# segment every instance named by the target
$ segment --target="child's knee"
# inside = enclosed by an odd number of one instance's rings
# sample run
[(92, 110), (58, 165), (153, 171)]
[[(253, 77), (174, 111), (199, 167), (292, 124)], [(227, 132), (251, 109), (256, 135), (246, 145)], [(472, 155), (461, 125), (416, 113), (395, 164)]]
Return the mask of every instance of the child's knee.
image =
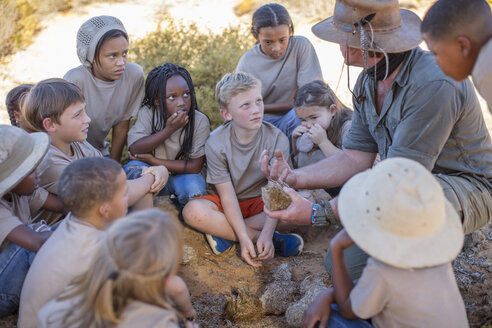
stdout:
[(182, 213), (184, 221), (191, 226), (195, 226), (197, 220), (196, 219), (199, 214), (201, 209), (203, 209), (199, 201), (195, 201), (191, 200), (193, 201), (188, 202), (184, 208), (183, 209)]

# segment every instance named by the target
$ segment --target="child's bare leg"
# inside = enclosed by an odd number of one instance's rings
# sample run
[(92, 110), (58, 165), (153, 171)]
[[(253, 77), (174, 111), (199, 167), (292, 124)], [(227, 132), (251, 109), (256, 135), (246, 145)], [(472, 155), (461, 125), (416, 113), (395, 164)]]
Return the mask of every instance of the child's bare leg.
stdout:
[[(204, 233), (229, 240), (238, 241), (233, 229), (222, 212), (218, 211), (218, 208), (216, 204), (206, 199), (193, 199), (183, 208), (183, 217), (186, 223), (192, 227)], [(257, 239), (262, 228), (258, 229), (254, 229), (246, 224), (246, 227), (248, 235), (253, 241)]]

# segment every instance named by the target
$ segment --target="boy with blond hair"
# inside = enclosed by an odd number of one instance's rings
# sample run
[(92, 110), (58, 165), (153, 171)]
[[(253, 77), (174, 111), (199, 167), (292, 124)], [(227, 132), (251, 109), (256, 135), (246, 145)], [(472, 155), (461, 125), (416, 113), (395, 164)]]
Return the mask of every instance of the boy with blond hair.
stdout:
[[(102, 153), (87, 142), (87, 132), (91, 120), (85, 111), (85, 101), (81, 90), (74, 84), (58, 78), (54, 78), (41, 81), (34, 86), (26, 97), (23, 106), (26, 118), (37, 131), (46, 131), (51, 139), (51, 145), (48, 151), (47, 157), (51, 162), (40, 178), (40, 185), (53, 194), (58, 194), (58, 182), (64, 169), (74, 160), (89, 157), (101, 157)], [(129, 205), (136, 209), (149, 208), (153, 206), (152, 199), (152, 193), (160, 190), (166, 184), (168, 173), (164, 166), (154, 166), (142, 171), (142, 175), (150, 174), (154, 176), (153, 183), (149, 184), (143, 178), (128, 181), (129, 193)], [(49, 212), (41, 214), (49, 217), (49, 222), (56, 222), (61, 216), (56, 213)]]
[(457, 81), (461, 81), (471, 75), (475, 86), (483, 98), (487, 101), (489, 109), (492, 112), (492, 12), (489, 4), (484, 0), (439, 0), (432, 5), (424, 17), (421, 27), (422, 35), (430, 50), (435, 56), (436, 62), (444, 73)]
[(261, 196), (261, 188), (268, 182), (260, 169), (260, 155), (264, 149), (271, 155), (275, 149), (280, 149), (287, 158), (289, 154), (289, 141), (282, 132), (270, 124), (263, 121), (264, 106), (261, 94), (261, 82), (250, 75), (242, 72), (226, 74), (217, 85), (215, 94), (222, 117), (226, 120), (224, 124), (212, 132), (205, 146), (205, 152), (207, 160), (207, 182), (214, 185), (218, 195), (209, 195), (192, 200), (185, 207), (183, 211), (184, 220), (191, 226), (207, 234), (207, 240), (215, 254), (220, 254), (233, 245), (235, 240), (240, 242), (241, 256), (251, 266), (261, 266), (261, 261), (273, 258), (275, 252), (285, 256), (296, 256), (303, 250), (303, 239), (297, 234), (280, 234), (274, 231), (278, 221), (266, 216), (263, 210), (264, 205)]

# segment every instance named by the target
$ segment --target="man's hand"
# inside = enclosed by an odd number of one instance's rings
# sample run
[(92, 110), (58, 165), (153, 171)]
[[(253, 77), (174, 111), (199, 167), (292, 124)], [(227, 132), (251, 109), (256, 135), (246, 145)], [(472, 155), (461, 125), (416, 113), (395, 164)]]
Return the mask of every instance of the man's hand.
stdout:
[(159, 192), (164, 187), (167, 182), (168, 178), (168, 171), (166, 167), (162, 166), (153, 166), (149, 167), (143, 167), (142, 170), (142, 175), (147, 174), (152, 174), (154, 177), (154, 181), (150, 189), (150, 192), (155, 193)]
[(285, 222), (300, 225), (307, 225), (311, 224), (311, 218), (313, 210), (312, 208), (314, 203), (298, 195), (294, 189), (290, 188), (284, 188), (284, 191), (291, 197), (292, 203), (286, 209), (277, 211), (271, 211), (264, 207), (264, 211), (266, 215), (272, 218), (279, 219)]
[(275, 159), (272, 165), (270, 167), (269, 162), (270, 160), (268, 155), (268, 151), (264, 150), (261, 155), (260, 160), (261, 168), (266, 177), (275, 180), (280, 179), (289, 185), (289, 186), (294, 187), (297, 180), (295, 173), (290, 168), (288, 164), (285, 160), (281, 151), (276, 149), (275, 154)]
[(151, 154), (136, 154), (134, 155), (129, 152), (128, 151), (129, 158), (132, 160), (136, 160), (147, 163), (147, 164), (156, 166), (157, 165), (158, 165), (156, 161), (157, 159)]
[(309, 306), (304, 313), (302, 321), (302, 328), (310, 328), (314, 327), (317, 322), (319, 322), (319, 327), (322, 328), (326, 327), (330, 315), (331, 309), (331, 305), (333, 302), (333, 294), (331, 289), (328, 289), (321, 292), (314, 300)]
[(258, 261), (252, 260), (257, 257), (256, 256), (254, 245), (250, 239), (248, 238), (243, 239), (245, 240), (240, 240), (241, 254), (242, 258), (249, 264), (255, 267), (259, 267), (262, 266), (262, 263)]

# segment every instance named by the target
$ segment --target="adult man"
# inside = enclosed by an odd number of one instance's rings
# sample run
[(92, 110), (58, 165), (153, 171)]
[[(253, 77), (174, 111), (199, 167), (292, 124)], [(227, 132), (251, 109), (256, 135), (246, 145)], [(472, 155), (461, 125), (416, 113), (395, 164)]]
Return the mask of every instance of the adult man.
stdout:
[[(356, 173), (371, 167), (377, 152), (384, 159), (390, 157), (406, 157), (417, 161), (431, 171), (440, 183), (446, 196), (462, 219), (464, 232), (469, 233), (481, 227), (492, 219), (492, 143), (484, 121), (478, 101), (470, 81), (456, 82), (445, 76), (436, 64), (431, 54), (417, 47), (420, 42), (420, 19), (411, 11), (399, 9), (398, 0), (337, 0), (333, 16), (313, 26), (312, 32), (322, 39), (340, 44), (340, 49), (347, 65), (360, 66), (366, 68), (359, 77), (353, 92), (354, 115), (351, 130), (343, 141), (344, 150), (340, 153), (314, 165), (290, 172), (279, 153), (275, 163), (269, 168), (267, 155), (262, 157), (262, 167), (265, 173), (275, 178), (280, 177), (292, 187), (300, 189), (329, 188), (341, 185)], [(310, 202), (297, 196), (293, 190), (288, 190), (294, 202), (287, 210), (273, 212), (265, 211), (270, 217), (300, 224), (316, 223), (325, 219), (317, 216), (325, 214), (327, 221), (333, 221), (337, 216), (337, 199), (314, 205)], [(347, 257), (349, 267), (358, 266), (352, 273), (353, 278), (359, 275), (364, 265), (360, 251), (352, 249), (353, 255)]]

